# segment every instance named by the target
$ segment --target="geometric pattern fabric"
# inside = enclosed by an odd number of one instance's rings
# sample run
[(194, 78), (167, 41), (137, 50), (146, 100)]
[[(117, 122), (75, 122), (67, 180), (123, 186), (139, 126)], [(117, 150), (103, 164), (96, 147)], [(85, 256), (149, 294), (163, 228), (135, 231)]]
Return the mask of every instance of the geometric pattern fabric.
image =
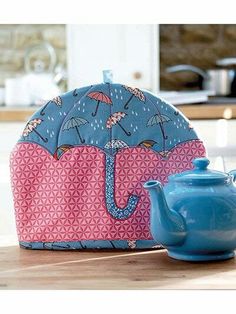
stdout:
[(141, 184), (150, 179), (156, 179), (165, 184), (169, 175), (192, 168), (192, 159), (196, 157), (205, 156), (205, 149), (203, 143), (199, 140), (192, 140), (178, 145), (169, 152), (168, 158), (164, 158), (158, 153), (146, 148), (138, 147), (130, 147), (119, 150), (115, 158), (114, 189), (115, 199), (118, 207), (125, 208), (130, 195), (137, 195), (139, 198), (137, 206), (133, 214), (127, 220), (116, 220), (107, 211), (105, 200), (105, 152), (95, 146), (79, 146), (72, 148), (66, 152), (57, 160), (43, 148), (37, 144), (25, 142), (16, 145), (11, 155), (11, 178), (18, 236), (20, 241), (36, 242), (40, 241), (45, 242), (73, 241), (88, 240), (125, 240), (152, 239), (149, 228), (150, 210), (150, 204), (148, 196)]

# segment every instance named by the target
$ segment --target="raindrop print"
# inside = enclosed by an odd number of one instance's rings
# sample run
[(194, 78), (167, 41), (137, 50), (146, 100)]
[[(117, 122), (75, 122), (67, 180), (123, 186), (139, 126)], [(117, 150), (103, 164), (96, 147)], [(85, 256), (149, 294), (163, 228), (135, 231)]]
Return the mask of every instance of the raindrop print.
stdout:
[(116, 99), (118, 99), (118, 95), (116, 95)]
[(117, 93), (117, 89), (115, 89), (115, 93)]
[(182, 124), (180, 122), (180, 127), (182, 127)]
[(119, 90), (120, 93), (122, 93), (122, 90)]
[(91, 140), (91, 144), (93, 144), (93, 140)]
[(167, 111), (168, 109), (166, 106), (165, 110)]
[(147, 108), (143, 107), (143, 110), (146, 111), (146, 109)]
[(85, 103), (83, 103), (83, 108), (85, 105)]
[(134, 115), (134, 111), (132, 111), (133, 116)]
[(113, 93), (111, 91), (110, 95), (113, 96)]
[(136, 126), (135, 129), (138, 130), (138, 126)]
[(100, 123), (102, 123), (102, 120), (100, 118)]
[(52, 116), (51, 120), (54, 121), (54, 118)]
[(46, 132), (49, 133), (49, 130), (47, 128)]
[(80, 107), (78, 107), (78, 111), (80, 111)]
[(82, 112), (85, 112), (85, 109), (83, 108)]
[(66, 116), (66, 112), (62, 113), (65, 115), (63, 116)]
[(133, 124), (131, 122), (130, 126), (133, 127)]
[(55, 134), (53, 130), (52, 133), (53, 136)]
[(96, 144), (98, 144), (98, 141), (96, 139)]
[(50, 117), (48, 115), (48, 120), (50, 120)]
[(148, 111), (150, 111), (149, 107), (147, 110)]
[(138, 114), (139, 113), (135, 112), (135, 115), (138, 116)]
[(104, 130), (104, 127), (102, 125), (101, 129)]
[(96, 130), (96, 127), (94, 125), (94, 130)]
[(97, 123), (97, 119), (95, 119), (95, 123)]
[(59, 113), (60, 117), (62, 114), (60, 111)]
[(91, 125), (92, 128), (94, 126), (92, 122)]
[(161, 108), (163, 108), (163, 105), (161, 105)]
[(120, 99), (123, 100), (123, 96), (121, 96)]

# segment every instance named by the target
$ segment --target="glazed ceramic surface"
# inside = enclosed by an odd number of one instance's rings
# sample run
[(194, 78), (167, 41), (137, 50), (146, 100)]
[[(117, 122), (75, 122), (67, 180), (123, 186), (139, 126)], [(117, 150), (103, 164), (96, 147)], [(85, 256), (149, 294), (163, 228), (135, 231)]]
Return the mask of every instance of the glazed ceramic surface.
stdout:
[(235, 172), (229, 174), (208, 170), (209, 159), (204, 158), (194, 159), (195, 170), (190, 171), (186, 171), (180, 174), (173, 175), (168, 178), (169, 182), (164, 187), (157, 181), (149, 181), (144, 185), (149, 191), (152, 205), (151, 212), (151, 229), (154, 239), (164, 245), (168, 250), (168, 255), (173, 258), (192, 261), (222, 260), (234, 257), (234, 250), (236, 247), (236, 187), (234, 183)]
[(45, 249), (128, 248), (149, 248), (157, 245), (151, 235), (149, 227), (150, 215), (150, 204), (148, 196), (142, 186), (145, 181), (154, 178), (166, 184), (168, 175), (192, 168), (191, 160), (196, 157), (205, 156), (205, 149), (203, 144), (189, 122), (177, 109), (151, 93), (119, 84), (114, 84), (106, 79), (104, 83), (77, 89), (57, 97), (48, 102), (33, 115), (28, 122), (11, 155), (11, 173), (17, 228), (20, 244), (26, 248)]

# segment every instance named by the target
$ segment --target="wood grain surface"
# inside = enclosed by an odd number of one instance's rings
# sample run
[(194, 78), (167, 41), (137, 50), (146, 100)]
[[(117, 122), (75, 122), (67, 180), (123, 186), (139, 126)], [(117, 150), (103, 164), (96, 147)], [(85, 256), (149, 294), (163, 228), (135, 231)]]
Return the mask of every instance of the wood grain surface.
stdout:
[(236, 263), (234, 258), (226, 261), (206, 263), (196, 263), (184, 262), (172, 259), (168, 257), (165, 250), (131, 252), (117, 251), (86, 251), (82, 252), (76, 251), (34, 251), (21, 249), (15, 246), (0, 248), (0, 289), (114, 289), (236, 289)]

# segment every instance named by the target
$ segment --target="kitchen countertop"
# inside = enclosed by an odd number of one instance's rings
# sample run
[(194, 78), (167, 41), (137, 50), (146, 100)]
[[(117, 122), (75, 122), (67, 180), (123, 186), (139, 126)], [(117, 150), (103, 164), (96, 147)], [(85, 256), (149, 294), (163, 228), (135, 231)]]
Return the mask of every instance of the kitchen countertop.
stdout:
[[(226, 103), (225, 100), (221, 102), (211, 103), (213, 102), (200, 104), (178, 105), (177, 107), (181, 112), (190, 119), (194, 120), (203, 119), (219, 119), (223, 118), (228, 119), (236, 119), (236, 98), (234, 103), (232, 103), (232, 99), (228, 99), (230, 100)], [(39, 108), (37, 107), (0, 107), (0, 122), (4, 122), (27, 121), (32, 114)]]
[(73, 251), (34, 251), (22, 249), (16, 246), (0, 247), (0, 289), (236, 289), (236, 259), (231, 259), (226, 261), (205, 263), (199, 263), (184, 262), (172, 259), (168, 257), (165, 250), (133, 251), (98, 251), (94, 252), (88, 251), (79, 252)]

